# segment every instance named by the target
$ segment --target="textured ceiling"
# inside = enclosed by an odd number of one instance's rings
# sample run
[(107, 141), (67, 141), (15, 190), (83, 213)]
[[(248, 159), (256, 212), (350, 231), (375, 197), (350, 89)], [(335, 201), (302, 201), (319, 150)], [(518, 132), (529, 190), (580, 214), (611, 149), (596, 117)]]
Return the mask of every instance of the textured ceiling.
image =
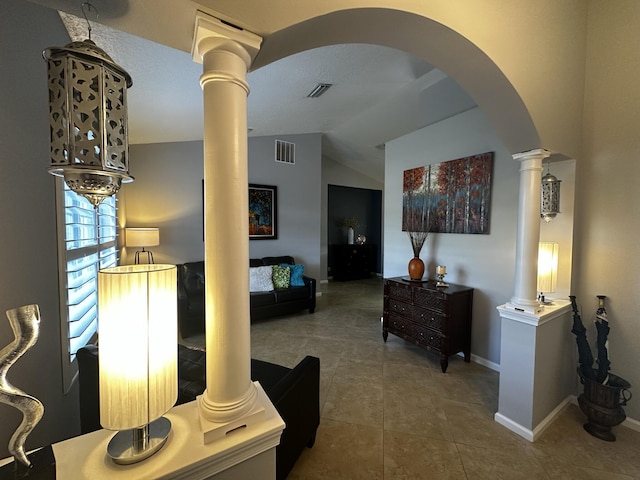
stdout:
[[(323, 155), (382, 182), (384, 174), (384, 143), (420, 128), (474, 107), (475, 103), (454, 81), (425, 62), (403, 52), (386, 47), (360, 44), (349, 44), (324, 47), (293, 55), (249, 73), (248, 78), (251, 90), (248, 101), (248, 123), (252, 136), (323, 133)], [(190, 54), (97, 23), (92, 21), (92, 39), (133, 77), (133, 87), (128, 91), (130, 144), (202, 140), (202, 93), (198, 82), (203, 67), (193, 62)], [(87, 38), (87, 23), (84, 19), (60, 13), (72, 39)], [(321, 98), (311, 99), (306, 96), (318, 82), (334, 84)]]

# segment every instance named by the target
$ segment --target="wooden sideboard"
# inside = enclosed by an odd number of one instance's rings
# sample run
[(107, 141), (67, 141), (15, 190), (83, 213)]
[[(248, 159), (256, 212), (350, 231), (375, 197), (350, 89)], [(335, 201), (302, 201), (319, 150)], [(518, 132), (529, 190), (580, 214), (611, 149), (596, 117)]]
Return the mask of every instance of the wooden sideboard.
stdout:
[(435, 281), (409, 281), (407, 277), (386, 278), (384, 284), (383, 338), (385, 342), (391, 333), (426, 349), (439, 352), (442, 372), (446, 372), (449, 357), (459, 352), (463, 352), (465, 362), (470, 362), (473, 288), (451, 284), (447, 287), (436, 287)]
[(370, 244), (359, 245), (357, 244), (337, 244), (331, 246), (332, 259), (332, 275), (334, 280), (344, 281), (369, 278), (376, 269), (376, 264), (377, 246)]

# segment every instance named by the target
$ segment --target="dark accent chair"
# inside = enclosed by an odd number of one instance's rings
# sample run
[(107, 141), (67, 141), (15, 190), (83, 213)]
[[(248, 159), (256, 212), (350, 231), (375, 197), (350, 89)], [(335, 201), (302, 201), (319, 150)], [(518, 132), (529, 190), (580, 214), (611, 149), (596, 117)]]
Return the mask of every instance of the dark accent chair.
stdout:
[[(177, 265), (178, 281), (178, 320), (181, 337), (185, 338), (204, 333), (204, 287), (205, 283), (204, 260)], [(316, 305), (316, 279), (303, 275), (304, 286), (297, 286), (265, 292), (256, 292), (250, 293), (250, 311), (251, 321), (292, 313), (308, 308), (309, 313), (314, 313)], [(250, 259), (250, 267), (285, 264), (295, 264), (294, 258), (290, 256), (276, 256), (257, 259)]]
[[(320, 362), (317, 357), (307, 356), (292, 369), (271, 363), (254, 359), (251, 360), (251, 379), (259, 382), (286, 424), (280, 443), (276, 449), (276, 480), (284, 480), (305, 448), (313, 446), (320, 419), (319, 400)], [(99, 417), (99, 390), (98, 347), (91, 344), (78, 350), (80, 410), (81, 430), (84, 434), (101, 428)], [(205, 351), (178, 345), (178, 396), (177, 405), (195, 400), (205, 389), (206, 373)]]

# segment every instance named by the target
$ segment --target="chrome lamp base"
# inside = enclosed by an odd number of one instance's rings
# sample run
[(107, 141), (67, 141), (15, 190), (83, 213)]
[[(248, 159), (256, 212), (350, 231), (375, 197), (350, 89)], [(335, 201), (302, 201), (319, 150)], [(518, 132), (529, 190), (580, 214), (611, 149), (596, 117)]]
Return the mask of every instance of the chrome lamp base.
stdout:
[(120, 431), (113, 436), (108, 445), (107, 452), (110, 458), (117, 464), (127, 465), (139, 462), (147, 458), (160, 450), (165, 443), (171, 430), (171, 421), (164, 417), (160, 417), (149, 424), (142, 427), (133, 429)]
[(135, 264), (140, 264), (140, 256), (146, 254), (147, 256), (147, 264), (155, 264), (153, 254), (151, 251), (147, 250), (143, 247), (142, 251), (137, 251), (135, 252), (134, 261)]

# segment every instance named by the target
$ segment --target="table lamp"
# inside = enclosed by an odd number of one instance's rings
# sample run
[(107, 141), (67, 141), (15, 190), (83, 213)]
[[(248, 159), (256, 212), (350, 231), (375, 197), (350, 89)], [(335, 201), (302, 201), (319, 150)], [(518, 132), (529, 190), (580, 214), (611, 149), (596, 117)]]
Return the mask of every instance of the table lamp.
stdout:
[(538, 300), (545, 305), (552, 305), (553, 301), (545, 300), (545, 293), (552, 293), (556, 291), (558, 264), (558, 243), (552, 242), (539, 242), (537, 288), (539, 295)]
[(112, 267), (98, 272), (99, 344), (100, 420), (104, 429), (120, 431), (111, 439), (107, 449), (108, 454), (117, 464), (129, 464), (141, 461), (158, 451), (165, 443), (171, 429), (171, 421), (161, 416), (173, 407), (177, 399), (177, 268), (173, 265), (149, 264)]
[(147, 263), (150, 264), (154, 263), (153, 255), (151, 251), (145, 249), (146, 247), (159, 246), (159, 228), (126, 228), (126, 240), (125, 245), (128, 247), (142, 247), (142, 251), (136, 251), (134, 261), (135, 265), (140, 263), (140, 254), (147, 254)]

